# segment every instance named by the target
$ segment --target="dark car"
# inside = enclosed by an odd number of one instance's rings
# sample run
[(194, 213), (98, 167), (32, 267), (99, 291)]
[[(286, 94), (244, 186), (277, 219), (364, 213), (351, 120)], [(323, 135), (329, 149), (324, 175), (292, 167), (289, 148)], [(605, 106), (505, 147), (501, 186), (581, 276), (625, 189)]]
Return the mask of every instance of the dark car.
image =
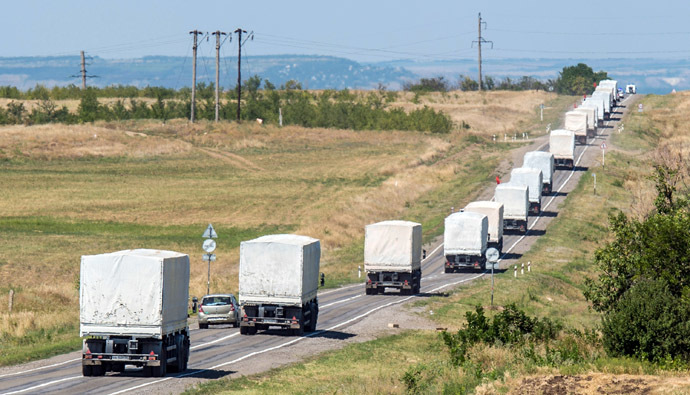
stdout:
[(238, 327), (240, 322), (240, 307), (234, 295), (230, 294), (212, 294), (203, 297), (198, 311), (199, 329), (208, 329), (208, 325), (221, 324), (230, 324), (234, 327)]

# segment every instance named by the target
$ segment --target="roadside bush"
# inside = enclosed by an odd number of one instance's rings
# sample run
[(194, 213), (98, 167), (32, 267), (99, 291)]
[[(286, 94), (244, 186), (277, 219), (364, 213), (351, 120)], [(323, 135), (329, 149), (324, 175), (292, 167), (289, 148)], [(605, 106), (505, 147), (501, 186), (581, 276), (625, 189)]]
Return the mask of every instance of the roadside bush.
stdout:
[(669, 358), (674, 359), (690, 360), (690, 303), (684, 299), (679, 299), (673, 295), (667, 283), (663, 279), (639, 281), (623, 295), (613, 311), (604, 316), (602, 329), (605, 349), (613, 356), (632, 356), (654, 362), (663, 362)]
[(556, 338), (562, 329), (562, 325), (547, 318), (538, 319), (529, 317), (514, 304), (510, 304), (490, 321), (484, 314), (484, 310), (481, 306), (477, 306), (474, 313), (470, 311), (466, 313), (467, 324), (455, 334), (451, 334), (445, 331), (441, 333), (442, 338), (449, 350), (452, 363), (457, 366), (465, 362), (468, 349), (473, 345), (481, 342), (493, 345), (519, 345), (529, 342), (547, 342)]

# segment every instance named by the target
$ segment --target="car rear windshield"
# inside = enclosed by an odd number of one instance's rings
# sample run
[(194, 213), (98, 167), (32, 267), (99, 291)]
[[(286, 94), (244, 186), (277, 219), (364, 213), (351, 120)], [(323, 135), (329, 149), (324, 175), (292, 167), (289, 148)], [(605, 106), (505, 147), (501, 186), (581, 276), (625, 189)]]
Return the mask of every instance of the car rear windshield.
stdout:
[(231, 303), (231, 298), (229, 297), (224, 297), (221, 296), (217, 297), (212, 297), (204, 298), (202, 301), (202, 305), (209, 306), (214, 306), (227, 305)]

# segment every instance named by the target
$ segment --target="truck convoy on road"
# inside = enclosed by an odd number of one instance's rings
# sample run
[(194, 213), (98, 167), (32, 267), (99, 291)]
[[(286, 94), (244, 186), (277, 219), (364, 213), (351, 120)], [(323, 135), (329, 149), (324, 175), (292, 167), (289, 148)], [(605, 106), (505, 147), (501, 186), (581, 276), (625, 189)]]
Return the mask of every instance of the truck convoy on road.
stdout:
[(254, 335), (259, 330), (267, 329), (272, 326), (290, 330), (294, 334), (298, 335), (315, 330), (319, 311), (317, 296), (321, 247), (318, 239), (300, 235), (279, 234), (263, 236), (249, 241), (242, 242), (240, 246), (239, 289), (239, 297), (243, 310), (243, 315), (240, 324), (240, 334), (245, 335)]
[(527, 230), (527, 225), (530, 202), (528, 196), (528, 188), (527, 186), (510, 183), (503, 183), (496, 186), (494, 198), (493, 200), (504, 205), (504, 231), (509, 230), (516, 230), (520, 233), (524, 234)]
[(555, 164), (554, 160), (554, 156), (552, 153), (543, 151), (533, 151), (525, 153), (523, 160), (523, 167), (530, 168), (535, 168), (541, 170), (542, 174), (542, 195), (549, 195), (552, 191), (552, 182)]
[(511, 170), (510, 184), (524, 185), (529, 188), (528, 196), (530, 204), (530, 213), (534, 215), (539, 215), (541, 208), (541, 200), (543, 184), (543, 177), (540, 169), (522, 167)]
[(485, 253), (487, 248), (488, 236), (488, 219), (486, 215), (474, 212), (456, 212), (446, 217), (445, 222), (444, 237), (445, 273), (451, 273), (463, 268), (471, 268), (485, 270), (486, 266), (486, 258)]
[(503, 246), (503, 219), (504, 207), (502, 203), (491, 201), (476, 201), (474, 202), (470, 202), (464, 209), (465, 212), (473, 212), (486, 215), (488, 220), (488, 241), (487, 248), (495, 248), (500, 252), (502, 252)]
[(574, 169), (575, 136), (573, 132), (569, 130), (557, 129), (550, 132), (549, 149), (554, 156), (555, 166), (568, 169)]
[(421, 284), (422, 226), (418, 223), (407, 221), (394, 220), (370, 224), (365, 227), (364, 266), (367, 277), (365, 292), (368, 296), (384, 292), (386, 288), (398, 288), (401, 294), (415, 294), (420, 292)]
[(145, 249), (135, 249), (97, 255), (82, 256), (80, 272), (80, 336), (84, 338), (82, 354), (82, 372), (84, 376), (103, 376), (107, 371), (123, 372), (126, 365), (143, 366), (145, 376), (163, 377), (167, 371), (180, 372), (187, 369), (190, 345), (189, 330), (187, 322), (188, 290), (190, 269), (189, 256), (177, 252)]

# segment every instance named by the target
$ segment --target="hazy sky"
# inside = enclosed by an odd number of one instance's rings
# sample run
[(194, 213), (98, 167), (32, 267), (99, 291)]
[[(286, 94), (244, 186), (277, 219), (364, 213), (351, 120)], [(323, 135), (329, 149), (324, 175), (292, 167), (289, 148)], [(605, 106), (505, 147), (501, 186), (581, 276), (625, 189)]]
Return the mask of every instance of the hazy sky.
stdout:
[[(191, 52), (190, 29), (232, 31), (239, 27), (254, 32), (254, 39), (243, 47), (244, 54), (315, 54), (339, 56), (361, 61), (381, 61), (399, 59), (441, 60), (476, 57), (476, 50), (470, 46), (477, 36), (477, 15), (480, 11), (488, 26), (482, 34), (494, 43), (494, 48), (483, 51), (486, 58), (526, 58), (548, 57), (571, 58), (628, 57), (690, 58), (690, 0), (658, 1), (558, 1), (503, 0), (497, 1), (428, 0), (422, 1), (286, 1), (94, 0), (30, 0), (14, 1), (4, 0), (3, 5), (3, 22), (0, 26), (0, 57), (25, 56), (74, 55), (85, 49), (89, 55), (110, 58), (131, 58), (152, 55), (189, 56)], [(202, 42), (199, 49), (200, 56), (214, 56), (214, 42)], [(237, 47), (235, 39), (223, 44), (223, 55), (235, 55)]]

